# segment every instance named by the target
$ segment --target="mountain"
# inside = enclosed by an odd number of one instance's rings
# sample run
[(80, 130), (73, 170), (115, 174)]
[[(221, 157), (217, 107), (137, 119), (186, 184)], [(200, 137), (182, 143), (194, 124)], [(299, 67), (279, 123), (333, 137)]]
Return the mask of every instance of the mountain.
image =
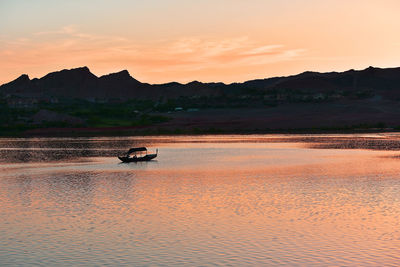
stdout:
[(196, 81), (185, 84), (174, 82), (163, 84), (149, 84), (140, 82), (132, 77), (127, 70), (98, 77), (86, 67), (72, 69), (50, 73), (39, 79), (31, 79), (25, 73), (15, 80), (0, 86), (0, 93), (4, 95), (12, 95), (20, 97), (27, 97), (44, 98), (48, 97), (71, 98), (81, 98), (86, 99), (90, 98), (109, 99), (150, 99), (157, 100), (161, 98), (170, 99), (181, 97), (199, 97), (203, 96), (212, 97), (237, 96), (245, 97), (250, 96), (264, 97), (266, 99), (277, 99), (283, 101), (297, 101), (320, 97), (333, 99), (338, 98), (353, 98), (378, 96), (384, 99), (400, 100), (400, 68), (390, 68), (384, 69), (370, 67), (361, 71), (352, 70), (341, 72), (320, 73), (316, 72), (305, 72), (297, 75), (253, 80), (240, 83), (225, 84), (221, 83), (204, 83)]
[(161, 96), (172, 97), (186, 96), (200, 92), (201, 94), (212, 95), (214, 90), (207, 89), (207, 87), (200, 83), (196, 84), (192, 83), (185, 85), (177, 83), (158, 85), (152, 85), (140, 82), (132, 77), (127, 70), (98, 77), (86, 67), (58, 71), (50, 73), (39, 79), (36, 78), (31, 80), (28, 75), (24, 74), (15, 80), (0, 86), (0, 92), (4, 95), (12, 95), (20, 97), (25, 97), (46, 98), (50, 97), (71, 98), (81, 98), (86, 99), (90, 98), (111, 99), (138, 99), (157, 99)]
[(252, 132), (260, 133), (274, 131), (281, 132), (305, 129), (309, 132), (318, 129), (324, 131), (371, 129), (400, 129), (400, 68), (388, 68), (384, 69), (371, 67), (362, 70), (322, 73), (310, 71), (291, 76), (252, 80), (241, 83), (206, 83), (195, 81), (185, 84), (174, 82), (163, 84), (154, 84), (142, 83), (131, 76), (127, 70), (98, 77), (85, 67), (49, 73), (43, 77), (31, 79), (25, 74), (6, 84), (0, 86), (0, 135), (12, 136), (24, 133), (28, 134), (51, 135), (50, 128), (54, 128), (52, 133), (70, 134), (70, 128), (78, 127), (82, 131), (93, 131), (103, 135), (103, 129), (115, 128), (115, 132), (128, 130), (130, 134), (157, 133), (213, 133), (217, 132), (232, 133)]
[(143, 87), (141, 83), (132, 78), (127, 71), (106, 75), (99, 78), (90, 72), (90, 70), (86, 67), (64, 70), (50, 73), (39, 79), (34, 79), (30, 80), (28, 76), (24, 75), (11, 82), (0, 87), (0, 91), (4, 94), (8, 94), (25, 97), (25, 96), (41, 98), (47, 96), (74, 98), (88, 98), (92, 97), (105, 98), (113, 97), (114, 93), (118, 98), (124, 92), (128, 92), (132, 95)]

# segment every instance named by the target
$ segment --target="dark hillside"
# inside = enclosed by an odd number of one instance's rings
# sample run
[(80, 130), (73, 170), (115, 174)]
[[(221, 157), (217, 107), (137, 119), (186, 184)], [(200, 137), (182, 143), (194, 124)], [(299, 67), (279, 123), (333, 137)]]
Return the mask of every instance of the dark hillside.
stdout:
[(261, 132), (303, 129), (336, 129), (400, 128), (400, 68), (383, 69), (370, 67), (365, 70), (327, 73), (305, 72), (297, 75), (254, 80), (241, 83), (204, 83), (196, 81), (185, 84), (175, 82), (151, 85), (134, 79), (127, 70), (98, 77), (85, 67), (49, 73), (41, 78), (30, 79), (25, 73), (15, 80), (0, 86), (0, 135), (15, 135), (27, 130), (72, 127), (98, 129), (121, 127), (132, 130), (138, 128), (155, 133), (179, 133), (179, 131), (205, 133), (219, 130), (225, 132)]

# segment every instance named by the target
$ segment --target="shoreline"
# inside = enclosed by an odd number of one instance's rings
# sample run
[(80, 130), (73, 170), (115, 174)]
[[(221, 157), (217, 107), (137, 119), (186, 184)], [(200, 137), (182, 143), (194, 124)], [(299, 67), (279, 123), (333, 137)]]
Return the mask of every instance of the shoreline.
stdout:
[(24, 138), (47, 137), (86, 137), (117, 136), (163, 136), (202, 135), (245, 135), (268, 134), (352, 134), (375, 133), (392, 133), (400, 132), (400, 130), (393, 128), (356, 128), (350, 127), (314, 128), (279, 129), (235, 129), (235, 130), (216, 128), (201, 129), (197, 128), (181, 128), (169, 129), (153, 127), (109, 127), (95, 128), (91, 127), (77, 128), (68, 128), (41, 128), (10, 134), (7, 133), (0, 135), (0, 138)]

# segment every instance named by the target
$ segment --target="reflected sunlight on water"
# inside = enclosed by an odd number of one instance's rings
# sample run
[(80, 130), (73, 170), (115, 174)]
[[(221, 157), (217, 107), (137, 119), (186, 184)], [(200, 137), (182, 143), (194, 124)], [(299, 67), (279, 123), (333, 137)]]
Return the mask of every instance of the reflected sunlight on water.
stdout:
[[(399, 139), (395, 134), (380, 135), (339, 135), (335, 136), (275, 135), (117, 138), (78, 138), (16, 139), (0, 140), (0, 151), (2, 158), (0, 180), (0, 265), (62, 265), (66, 266), (93, 265), (193, 265), (197, 266), (220, 265), (249, 266), (294, 265), (319, 266), (346, 265), (359, 266), (396, 265), (399, 261), (398, 251), (400, 247), (400, 183), (399, 179), (400, 163), (395, 149), (376, 150), (379, 141), (396, 146)], [(157, 161), (126, 164), (120, 164), (115, 156), (130, 147), (138, 144), (160, 149)], [(372, 144), (371, 150), (339, 148), (327, 149), (330, 144), (349, 143), (352, 137), (357, 144)], [(312, 149), (316, 144), (323, 144), (324, 149)]]

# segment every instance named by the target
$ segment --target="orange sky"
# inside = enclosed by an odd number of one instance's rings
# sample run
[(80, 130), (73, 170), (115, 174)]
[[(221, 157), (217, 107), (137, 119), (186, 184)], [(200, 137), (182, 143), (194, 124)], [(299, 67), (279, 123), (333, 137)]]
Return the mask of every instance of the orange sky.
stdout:
[(210, 0), (196, 1), (168, 0), (131, 1), (125, 0), (109, 1), (103, 0), (63, 1), (40, 0), (36, 1), (6, 0), (0, 2), (0, 84), (13, 80), (23, 73), (29, 74), (31, 78), (40, 77), (52, 71), (83, 66), (88, 66), (94, 74), (99, 75), (126, 69), (137, 79), (143, 82), (156, 83), (173, 81), (186, 82), (194, 80), (231, 82), (282, 75), (295, 74), (306, 70), (323, 71), (341, 71), (353, 68), (360, 69), (370, 66), (385, 67), (400, 66), (400, 2), (396, 0), (274, 0)]

